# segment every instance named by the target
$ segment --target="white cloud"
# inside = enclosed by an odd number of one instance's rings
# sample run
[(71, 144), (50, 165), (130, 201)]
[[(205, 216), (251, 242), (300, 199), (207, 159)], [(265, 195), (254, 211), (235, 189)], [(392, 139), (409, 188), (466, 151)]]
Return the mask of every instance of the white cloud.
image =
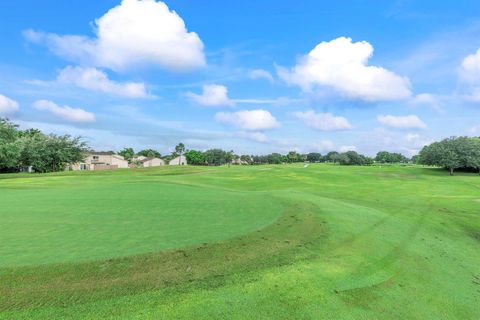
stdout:
[(251, 71), (250, 70), (249, 77), (252, 79), (265, 79), (272, 83), (274, 82), (274, 79), (270, 72), (267, 71), (263, 69), (255, 69)]
[(123, 0), (121, 4), (111, 9), (101, 17), (94, 22), (95, 38), (90, 38), (85, 36), (48, 34), (31, 30), (24, 31), (25, 38), (36, 43), (45, 43), (53, 53), (68, 60), (85, 64), (109, 68), (118, 71), (146, 65), (157, 65), (171, 70), (182, 71), (206, 65), (202, 42), (196, 33), (188, 31), (182, 18), (174, 11), (170, 11), (167, 5), (161, 1), (149, 0)]
[(300, 119), (308, 126), (318, 130), (329, 131), (351, 129), (352, 127), (348, 120), (346, 118), (339, 116), (335, 116), (330, 113), (317, 113), (312, 110), (302, 112), (295, 112), (294, 115), (299, 119)]
[(0, 114), (10, 114), (14, 113), (19, 110), (19, 106), (18, 102), (9, 98), (5, 96), (0, 94)]
[(95, 68), (86, 68), (68, 66), (62, 70), (61, 70), (57, 78), (58, 82), (73, 84), (81, 88), (82, 88), (94, 91), (102, 92), (129, 98), (144, 98), (148, 97), (144, 83), (134, 82), (130, 82), (122, 83), (110, 80), (107, 74)]
[(51, 101), (45, 100), (37, 100), (33, 105), (35, 109), (42, 111), (47, 111), (65, 120), (72, 122), (93, 122), (96, 120), (94, 114), (79, 108), (74, 108), (67, 106), (60, 106), (55, 103)]
[(464, 58), (461, 65), (460, 72), (460, 74), (464, 80), (471, 82), (475, 82), (480, 81), (480, 49), (478, 49), (475, 54), (471, 54)]
[(383, 115), (379, 115), (377, 118), (378, 122), (386, 126), (401, 129), (417, 128), (418, 129), (425, 129), (427, 126), (418, 116), (414, 115), (401, 116)]
[(212, 84), (210, 85), (204, 85), (202, 94), (197, 94), (190, 92), (188, 92), (184, 95), (193, 102), (205, 106), (217, 107), (224, 106), (233, 106), (234, 102), (228, 97), (228, 90), (225, 86), (221, 85)]
[(409, 102), (410, 105), (415, 106), (428, 106), (441, 113), (445, 113), (442, 107), (442, 99), (436, 95), (428, 93), (422, 93), (414, 96)]
[(243, 132), (239, 132), (238, 135), (243, 138), (251, 140), (258, 142), (266, 142), (269, 140), (267, 136), (262, 132), (255, 131), (251, 132), (247, 131), (241, 131)]
[(357, 150), (356, 146), (351, 145), (349, 146), (341, 146), (339, 150), (339, 152), (343, 153), (349, 151), (355, 151)]
[(255, 110), (243, 110), (235, 112), (220, 112), (215, 115), (215, 119), (219, 122), (232, 125), (238, 128), (246, 130), (250, 130), (255, 131), (275, 128), (281, 126), (276, 119), (269, 111), (261, 109)]
[(473, 54), (469, 55), (463, 59), (460, 69), (460, 77), (462, 81), (465, 86), (464, 91), (465, 93), (464, 98), (469, 101), (480, 102), (480, 48)]
[(306, 92), (312, 91), (317, 87), (329, 87), (350, 98), (368, 101), (381, 101), (405, 99), (411, 97), (410, 84), (408, 78), (399, 76), (393, 72), (381, 67), (367, 65), (369, 59), (373, 53), (373, 48), (370, 43), (365, 41), (352, 43), (352, 38), (341, 37), (328, 42), (322, 42), (305, 56), (301, 57), (297, 65), (290, 70), (279, 67), (278, 72), (279, 77), (289, 84), (298, 85)]

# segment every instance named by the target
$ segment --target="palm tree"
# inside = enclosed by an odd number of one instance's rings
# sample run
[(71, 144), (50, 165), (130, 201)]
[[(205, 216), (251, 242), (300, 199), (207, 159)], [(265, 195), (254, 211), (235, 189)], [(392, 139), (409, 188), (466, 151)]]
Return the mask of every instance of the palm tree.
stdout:
[(232, 151), (226, 152), (225, 155), (225, 160), (228, 166), (229, 168), (230, 166), (230, 165), (234, 157), (234, 154), (233, 149)]
[(181, 165), (181, 157), (185, 150), (185, 147), (183, 143), (179, 143), (175, 148), (176, 153), (179, 154), (179, 165)]

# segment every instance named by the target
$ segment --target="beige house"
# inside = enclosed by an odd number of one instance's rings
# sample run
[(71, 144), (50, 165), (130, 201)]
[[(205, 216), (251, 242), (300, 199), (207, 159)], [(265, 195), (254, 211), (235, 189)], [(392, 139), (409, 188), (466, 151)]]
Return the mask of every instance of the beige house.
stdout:
[(239, 165), (246, 165), (250, 164), (246, 161), (244, 161), (239, 158), (235, 159), (233, 159), (232, 162), (232, 164)]
[(134, 161), (138, 162), (140, 165), (140, 167), (152, 167), (161, 166), (165, 165), (165, 161), (162, 159), (154, 157), (151, 157), (139, 156), (134, 158)]
[(169, 161), (169, 165), (187, 165), (187, 161), (185, 156), (183, 155), (178, 157), (177, 157)]
[(91, 152), (86, 155), (84, 162), (74, 164), (69, 167), (70, 170), (105, 170), (121, 168), (128, 168), (128, 161), (123, 158), (123, 157), (112, 152)]

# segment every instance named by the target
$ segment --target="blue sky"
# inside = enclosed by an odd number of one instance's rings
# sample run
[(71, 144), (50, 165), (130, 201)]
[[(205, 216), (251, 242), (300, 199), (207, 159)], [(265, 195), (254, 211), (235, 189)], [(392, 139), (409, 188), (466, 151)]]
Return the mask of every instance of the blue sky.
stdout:
[(94, 149), (107, 150), (154, 148), (166, 155), (180, 140), (189, 148), (202, 150), (215, 147), (233, 150), (240, 154), (261, 154), (294, 150), (301, 152), (318, 152), (354, 150), (370, 155), (382, 150), (396, 151), (411, 156), (429, 142), (453, 135), (480, 135), (480, 3), (476, 1), (242, 1), (237, 2), (172, 0), (163, 2), (151, 0), (53, 1), (16, 0), (0, 2), (0, 116), (5, 116), (25, 127), (36, 127), (48, 132), (83, 136)]

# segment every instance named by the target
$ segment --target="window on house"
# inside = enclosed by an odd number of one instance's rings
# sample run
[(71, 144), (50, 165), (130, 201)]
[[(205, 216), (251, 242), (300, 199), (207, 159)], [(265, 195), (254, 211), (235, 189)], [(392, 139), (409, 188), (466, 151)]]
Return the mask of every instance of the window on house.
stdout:
[(99, 156), (92, 156), (93, 160), (99, 160)]

